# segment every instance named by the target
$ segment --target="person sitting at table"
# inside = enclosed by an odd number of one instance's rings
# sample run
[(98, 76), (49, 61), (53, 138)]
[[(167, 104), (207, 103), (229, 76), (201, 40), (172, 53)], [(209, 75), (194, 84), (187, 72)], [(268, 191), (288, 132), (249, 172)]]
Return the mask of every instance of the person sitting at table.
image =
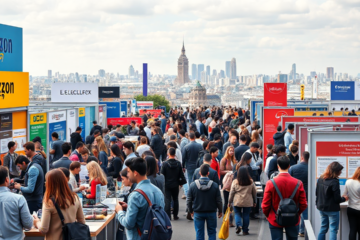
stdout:
[(70, 176), (69, 183), (72, 187), (72, 191), (75, 192), (80, 192), (85, 189), (85, 186), (82, 186), (78, 187), (78, 181), (76, 179), (76, 175), (78, 175), (80, 173), (81, 169), (81, 163), (79, 162), (72, 162), (70, 166)]
[(99, 164), (94, 161), (92, 161), (86, 165), (89, 175), (90, 185), (92, 187), (88, 190), (86, 190), (90, 193), (86, 195), (86, 198), (91, 199), (95, 199), (96, 197), (96, 187), (99, 183), (102, 187), (103, 186), (107, 185), (107, 179), (105, 174)]
[(63, 238), (62, 224), (60, 218), (54, 205), (52, 199), (54, 199), (56, 203), (60, 208), (65, 220), (63, 224), (72, 223), (76, 221), (80, 223), (85, 224), (85, 220), (82, 208), (82, 206), (78, 197), (75, 193), (71, 191), (68, 184), (65, 176), (63, 172), (59, 169), (53, 169), (47, 173), (46, 178), (46, 189), (43, 201), (42, 211), (42, 215), (41, 220), (36, 216), (32, 216), (34, 217), (33, 225), (38, 228), (41, 233), (45, 234), (45, 239), (62, 240)]

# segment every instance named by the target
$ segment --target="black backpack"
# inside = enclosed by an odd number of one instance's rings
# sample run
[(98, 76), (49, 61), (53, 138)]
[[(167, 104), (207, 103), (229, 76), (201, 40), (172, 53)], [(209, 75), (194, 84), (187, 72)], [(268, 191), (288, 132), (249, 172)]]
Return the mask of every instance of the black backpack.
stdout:
[(87, 240), (91, 240), (91, 238), (89, 226), (78, 222), (69, 223), (65, 224), (65, 220), (63, 215), (59, 207), (55, 201), (53, 197), (51, 199), (56, 209), (61, 221), (62, 225), (63, 240), (74, 240), (78, 239)]
[(276, 217), (276, 222), (281, 226), (295, 226), (298, 222), (299, 220), (298, 207), (294, 200), (293, 199), (300, 185), (300, 181), (299, 180), (290, 198), (287, 198), (283, 199), (283, 197), (279, 189), (274, 180), (275, 179), (270, 179), (273, 184), (280, 199), (280, 200), (277, 212), (272, 205), (273, 212), (274, 210)]

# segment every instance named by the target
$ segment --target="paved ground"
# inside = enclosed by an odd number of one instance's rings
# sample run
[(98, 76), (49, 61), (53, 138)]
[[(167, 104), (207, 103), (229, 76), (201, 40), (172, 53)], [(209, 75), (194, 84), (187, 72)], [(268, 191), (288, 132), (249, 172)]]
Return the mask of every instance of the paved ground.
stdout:
[[(176, 221), (172, 221), (173, 229), (173, 235), (172, 239), (177, 240), (192, 240), (196, 239), (195, 229), (193, 221), (188, 221), (184, 215), (186, 207), (186, 200), (180, 198), (179, 215), (180, 219)], [(250, 220), (250, 224), (249, 228), (250, 235), (246, 236), (242, 236), (242, 234), (238, 235), (235, 232), (235, 228), (230, 228), (230, 233), (229, 240), (242, 239), (252, 240), (259, 239), (259, 235), (261, 230), (262, 220)], [(218, 219), (217, 231), (217, 235), (222, 223), (222, 219)], [(269, 234), (264, 233), (260, 235), (267, 236), (262, 239), (270, 239)], [(180, 195), (182, 197), (182, 189)], [(207, 234), (205, 239), (208, 239)], [(265, 229), (265, 227), (262, 228)], [(267, 229), (268, 231), (268, 226)]]

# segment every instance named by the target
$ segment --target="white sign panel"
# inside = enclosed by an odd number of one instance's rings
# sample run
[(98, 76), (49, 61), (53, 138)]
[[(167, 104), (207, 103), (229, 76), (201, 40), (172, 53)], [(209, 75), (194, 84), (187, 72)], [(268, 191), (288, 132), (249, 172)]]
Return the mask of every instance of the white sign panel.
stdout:
[(60, 111), (56, 112), (50, 112), (49, 115), (49, 120), (48, 118), (49, 123), (54, 123), (64, 121), (66, 121), (66, 111)]
[(360, 82), (359, 81), (355, 81), (354, 85), (355, 83), (355, 100), (360, 100)]
[(339, 178), (346, 178), (347, 171), (346, 167), (347, 165), (347, 161), (346, 157), (341, 157), (335, 156), (337, 157), (332, 157), (328, 156), (330, 157), (317, 157), (317, 178), (321, 178), (320, 177), (325, 171), (328, 166), (329, 165), (333, 162), (335, 162), (335, 161), (341, 164), (344, 168), (342, 171), (341, 176), (340, 174)]
[(52, 83), (51, 88), (51, 101), (54, 102), (66, 102), (79, 103), (90, 102), (95, 103), (93, 102), (98, 102), (98, 84), (96, 83)]
[(348, 178), (352, 178), (358, 166), (359, 167), (360, 165), (360, 157), (348, 157)]
[(66, 141), (69, 142), (71, 137), (70, 137), (73, 132), (75, 132), (76, 128), (76, 118), (75, 109), (70, 109), (72, 110), (67, 110), (67, 128), (66, 134), (67, 132)]

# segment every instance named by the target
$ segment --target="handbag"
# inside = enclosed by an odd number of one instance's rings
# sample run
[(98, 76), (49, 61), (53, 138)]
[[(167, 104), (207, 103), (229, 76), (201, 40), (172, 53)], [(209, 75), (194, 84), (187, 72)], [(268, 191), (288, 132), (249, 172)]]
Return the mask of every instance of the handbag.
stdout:
[(223, 220), (218, 236), (219, 239), (227, 239), (229, 236), (229, 230), (230, 224), (229, 220), (230, 214), (230, 208), (228, 207), (223, 218)]
[(61, 221), (62, 225), (63, 240), (73, 240), (78, 239), (87, 240), (91, 240), (90, 231), (89, 226), (78, 222), (69, 223), (65, 224), (65, 220), (63, 215), (61, 211), (54, 198), (51, 198), (52, 201), (56, 209)]

